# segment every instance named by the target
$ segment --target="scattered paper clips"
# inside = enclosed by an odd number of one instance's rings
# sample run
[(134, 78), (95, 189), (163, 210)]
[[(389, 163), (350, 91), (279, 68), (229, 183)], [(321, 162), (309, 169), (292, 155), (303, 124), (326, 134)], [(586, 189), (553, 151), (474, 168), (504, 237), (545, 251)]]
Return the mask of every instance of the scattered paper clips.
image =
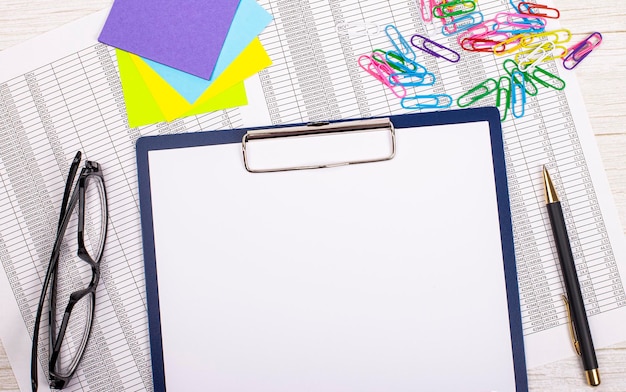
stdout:
[[(499, 108), (501, 121), (506, 121), (508, 117), (521, 118), (526, 112), (527, 100), (539, 94), (540, 87), (559, 91), (565, 88), (565, 81), (559, 77), (553, 64), (547, 62), (562, 58), (564, 69), (573, 69), (601, 43), (603, 37), (597, 31), (570, 48), (563, 45), (571, 40), (572, 34), (568, 29), (546, 30), (548, 19), (560, 18), (559, 10), (548, 5), (536, 3), (532, 0), (521, 1), (509, 0), (512, 9), (508, 12), (498, 12), (486, 21), (479, 8), (477, 0), (418, 0), (419, 13), (423, 21), (428, 23), (436, 21), (441, 24), (441, 34), (445, 36), (458, 35), (456, 41), (464, 51), (483, 52), (506, 57), (502, 64), (506, 76), (490, 77), (470, 88), (455, 99), (447, 94), (412, 93), (414, 88), (435, 85), (436, 75), (419, 62), (425, 54), (452, 63), (458, 63), (462, 57), (452, 46), (434, 40), (422, 32), (415, 34), (407, 41), (394, 24), (386, 25), (384, 30), (392, 46), (391, 50), (375, 49), (372, 54), (359, 57), (359, 66), (389, 88), (400, 101), (401, 107), (408, 110), (443, 109), (455, 104), (462, 108), (477, 104), (493, 103)], [(362, 25), (360, 30), (350, 25), (342, 25), (341, 30), (353, 29), (360, 34), (371, 34), (375, 31)]]

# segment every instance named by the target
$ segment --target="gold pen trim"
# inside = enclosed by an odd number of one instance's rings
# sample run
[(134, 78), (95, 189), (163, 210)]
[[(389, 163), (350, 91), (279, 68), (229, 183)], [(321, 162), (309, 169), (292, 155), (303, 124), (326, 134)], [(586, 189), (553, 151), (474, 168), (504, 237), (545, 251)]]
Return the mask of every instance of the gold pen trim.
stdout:
[(601, 382), (598, 369), (592, 369), (590, 370), (586, 370), (585, 372), (588, 383), (591, 386), (596, 386), (600, 385)]
[(560, 201), (559, 200), (556, 190), (549, 174), (544, 164), (543, 169), (543, 176), (545, 188), (546, 197), (546, 201), (548, 204), (556, 202)]
[(563, 299), (567, 316), (571, 340), (577, 355), (581, 356), (581, 354), (580, 345), (576, 335), (574, 327), (572, 318), (571, 317), (571, 313), (568, 298), (564, 295), (562, 295), (562, 299)]

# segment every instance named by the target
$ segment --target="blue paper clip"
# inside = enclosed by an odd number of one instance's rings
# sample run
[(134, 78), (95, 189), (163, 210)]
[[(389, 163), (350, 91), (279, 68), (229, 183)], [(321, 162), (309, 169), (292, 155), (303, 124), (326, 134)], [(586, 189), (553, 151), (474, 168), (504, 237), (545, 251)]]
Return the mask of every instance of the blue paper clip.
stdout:
[[(414, 47), (427, 53), (435, 57), (444, 59), (450, 62), (455, 63), (459, 61), (460, 57), (459, 53), (447, 47), (418, 34), (416, 34), (411, 37), (411, 43)], [(422, 40), (421, 44), (415, 42)]]
[[(458, 33), (469, 30), (473, 27), (478, 25), (484, 22), (484, 17), (481, 11), (477, 11), (456, 18), (450, 22), (444, 24), (442, 28), (442, 34), (446, 36), (451, 36)], [(449, 28), (454, 26), (453, 32), (449, 32)]]
[[(526, 91), (524, 85), (525, 77), (524, 73), (516, 69), (512, 72), (511, 79), (511, 112), (515, 118), (519, 118), (523, 117), (525, 112), (526, 96)], [(522, 102), (518, 102), (518, 92), (521, 98), (520, 101)], [(521, 112), (518, 112), (519, 107), (517, 106), (521, 106)], [(522, 82), (518, 82), (518, 75)]]
[[(395, 25), (390, 25), (385, 26), (385, 32), (391, 42), (396, 50), (396, 52), (406, 59), (415, 61), (416, 57), (415, 53), (409, 44), (398, 30)], [(390, 28), (395, 31), (396, 39), (392, 36), (394, 34), (389, 32)]]
[(415, 73), (409, 72), (400, 72), (389, 75), (389, 80), (390, 84), (394, 85), (401, 85), (407, 87), (432, 86), (436, 82), (436, 78), (434, 74), (429, 72), (422, 74)]
[(443, 109), (448, 108), (453, 104), (453, 99), (450, 95), (444, 94), (436, 94), (432, 95), (424, 95), (408, 96), (401, 99), (401, 106), (405, 109), (411, 110), (432, 109)]

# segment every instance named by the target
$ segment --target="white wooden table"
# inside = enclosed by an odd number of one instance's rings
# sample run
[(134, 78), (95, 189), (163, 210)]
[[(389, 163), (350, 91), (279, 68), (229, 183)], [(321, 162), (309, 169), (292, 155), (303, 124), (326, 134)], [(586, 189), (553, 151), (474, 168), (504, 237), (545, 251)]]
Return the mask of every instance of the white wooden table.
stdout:
[[(556, 0), (557, 7), (561, 12), (561, 24), (573, 32), (575, 42), (594, 31), (600, 31), (604, 38), (602, 46), (586, 59), (576, 70), (586, 105), (623, 226), (626, 229), (626, 2), (592, 2)], [(0, 5), (0, 51), (81, 17), (104, 8), (111, 4), (111, 0), (1, 0)], [(583, 381), (580, 359), (574, 356), (559, 362), (528, 370), (531, 391), (626, 391), (626, 341), (609, 348), (599, 349), (597, 353), (601, 369), (602, 385), (596, 388), (587, 387)], [(0, 342), (0, 391), (17, 391), (17, 384), (3, 348)]]

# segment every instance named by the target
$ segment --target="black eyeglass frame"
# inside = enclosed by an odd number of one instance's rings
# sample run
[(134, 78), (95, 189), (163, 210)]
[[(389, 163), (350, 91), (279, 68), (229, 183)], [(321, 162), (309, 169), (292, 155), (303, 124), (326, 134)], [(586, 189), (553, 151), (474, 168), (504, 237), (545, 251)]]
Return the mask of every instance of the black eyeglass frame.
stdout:
[[(78, 150), (70, 167), (64, 191), (56, 237), (40, 297), (34, 325), (31, 358), (31, 383), (33, 392), (37, 391), (38, 383), (37, 365), (39, 332), (45, 299), (50, 285), (50, 299), (49, 322), (50, 344), (48, 368), (49, 372), (49, 386), (54, 389), (64, 389), (75, 372), (84, 353), (91, 333), (95, 310), (95, 295), (100, 276), (100, 263), (105, 245), (108, 222), (108, 208), (105, 182), (98, 162), (86, 160), (75, 186), (74, 181), (81, 159), (82, 154)], [(56, 325), (55, 321), (58, 263), (65, 232), (74, 209), (78, 203), (78, 232), (77, 236), (78, 246), (77, 256), (90, 266), (92, 274), (91, 281), (86, 288), (72, 292), (64, 313), (58, 335), (55, 335)], [(89, 296), (89, 311), (86, 331), (77, 353), (66, 374), (61, 374), (55, 370), (66, 330), (74, 305), (86, 296)], [(90, 255), (86, 248), (84, 239), (85, 225), (85, 200), (87, 181), (95, 180), (99, 188), (103, 217), (101, 236), (101, 245), (96, 255)]]

